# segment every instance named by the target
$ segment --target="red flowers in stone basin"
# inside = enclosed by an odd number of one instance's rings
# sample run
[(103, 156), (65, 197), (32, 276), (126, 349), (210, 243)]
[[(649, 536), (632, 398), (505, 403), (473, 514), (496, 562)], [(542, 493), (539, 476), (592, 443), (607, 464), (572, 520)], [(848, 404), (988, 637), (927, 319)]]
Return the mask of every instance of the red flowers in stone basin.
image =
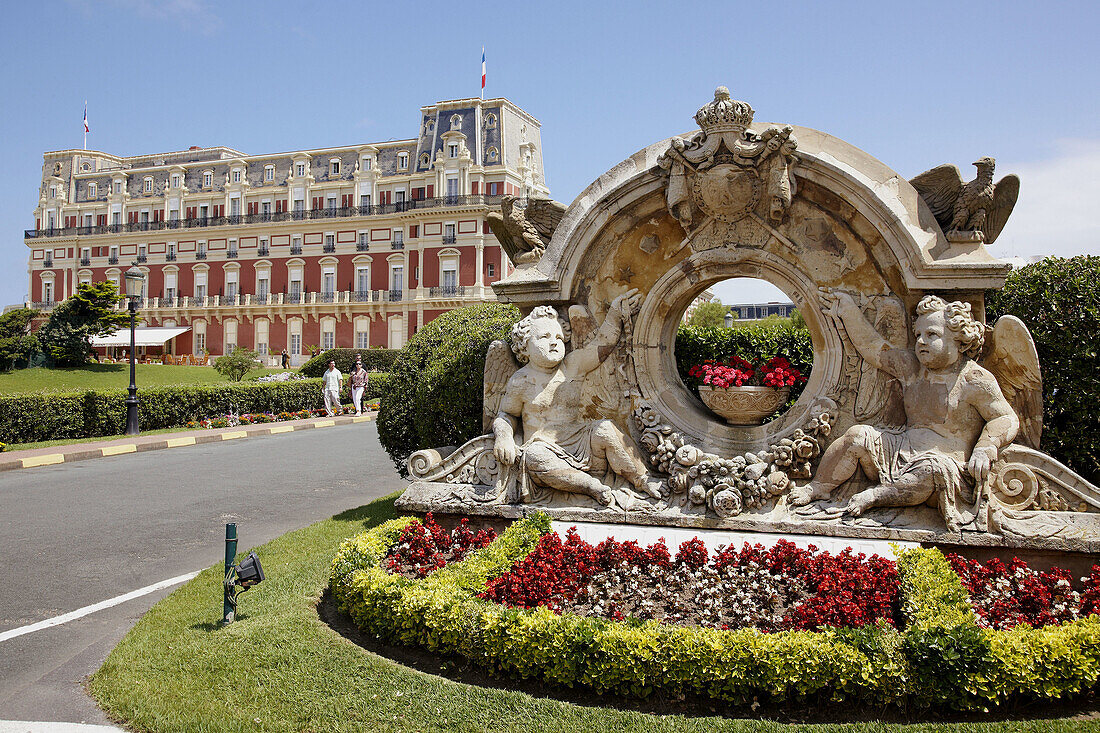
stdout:
[(632, 541), (623, 543), (608, 539), (593, 547), (570, 530), (564, 541), (555, 533), (544, 534), (535, 550), (505, 574), (488, 582), (482, 597), (503, 604), (522, 607), (547, 606), (553, 610), (620, 620), (627, 618), (728, 629), (754, 627), (768, 632), (783, 629), (814, 629), (829, 626), (856, 627), (882, 620), (894, 624), (899, 587), (895, 562), (876, 556), (853, 555), (849, 549), (836, 556), (813, 548), (804, 550), (785, 540), (766, 550), (761, 546), (723, 547), (712, 558), (698, 537), (683, 543), (673, 558), (662, 540), (645, 548)]

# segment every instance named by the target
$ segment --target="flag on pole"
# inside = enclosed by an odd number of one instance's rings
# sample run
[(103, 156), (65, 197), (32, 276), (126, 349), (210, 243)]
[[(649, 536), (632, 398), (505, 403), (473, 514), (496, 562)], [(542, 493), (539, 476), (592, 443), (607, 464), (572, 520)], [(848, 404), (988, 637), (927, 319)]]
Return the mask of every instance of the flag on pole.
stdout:
[(485, 88), (486, 82), (486, 71), (485, 50), (483, 46), (482, 62), (481, 87), (481, 99), (484, 99)]
[(83, 123), (84, 127), (84, 142), (83, 149), (87, 150), (87, 136), (89, 129), (87, 114), (87, 101), (85, 102)]

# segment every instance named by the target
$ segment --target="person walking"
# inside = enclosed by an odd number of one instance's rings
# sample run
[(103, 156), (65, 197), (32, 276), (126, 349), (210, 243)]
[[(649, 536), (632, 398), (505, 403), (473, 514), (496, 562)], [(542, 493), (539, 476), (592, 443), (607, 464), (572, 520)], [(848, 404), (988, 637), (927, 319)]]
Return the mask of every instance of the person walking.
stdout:
[(289, 356), (287, 350), (284, 348), (281, 355), (281, 363), (284, 370), (288, 368), (289, 364)]
[(342, 386), (343, 375), (336, 367), (335, 360), (330, 360), (328, 364), (328, 368), (323, 377), (323, 395), (326, 411), (328, 416), (333, 416), (340, 408), (340, 394)]
[(355, 415), (362, 415), (361, 403), (362, 398), (369, 381), (369, 376), (362, 364), (361, 356), (357, 354), (355, 363), (355, 367), (350, 376), (349, 383), (351, 390), (352, 402), (355, 409)]

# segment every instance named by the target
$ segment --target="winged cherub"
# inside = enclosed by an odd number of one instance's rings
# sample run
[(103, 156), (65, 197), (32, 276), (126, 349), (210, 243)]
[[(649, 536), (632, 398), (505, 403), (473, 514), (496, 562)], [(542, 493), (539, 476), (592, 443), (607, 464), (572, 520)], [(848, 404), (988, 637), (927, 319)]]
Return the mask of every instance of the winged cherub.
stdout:
[[(491, 427), (495, 438), (494, 454), (507, 467), (517, 463), (523, 477), (542, 487), (591, 496), (605, 506), (612, 502), (611, 488), (604, 480), (609, 472), (624, 478), (638, 490), (655, 497), (660, 497), (659, 483), (650, 482), (644, 461), (630, 438), (612, 420), (587, 418), (585, 412), (593, 387), (587, 378), (614, 350), (624, 327), (637, 311), (642, 297), (635, 288), (614, 299), (601, 327), (585, 346), (566, 354), (565, 337), (555, 308), (540, 305), (512, 328), (512, 350), (523, 365), (509, 378)], [(522, 431), (522, 446), (517, 446), (517, 431)]]
[(1014, 175), (1007, 175), (994, 185), (995, 158), (984, 156), (973, 163), (979, 173), (973, 181), (964, 183), (957, 167), (949, 164), (943, 165), (916, 176), (910, 182), (929, 206), (944, 232), (950, 235), (961, 236), (991, 244), (996, 240), (1016, 203), (1019, 191), (1019, 178)]
[(566, 210), (566, 206), (550, 199), (528, 199), (524, 205), (515, 196), (503, 196), (501, 202), (501, 213), (491, 212), (486, 216), (489, 226), (511, 260), (516, 265), (537, 262), (541, 257), (555, 230)]
[(825, 451), (813, 481), (791, 491), (791, 501), (796, 506), (829, 496), (834, 489), (851, 478), (860, 468), (875, 485), (852, 496), (844, 512), (855, 517), (874, 507), (908, 507), (926, 503), (938, 504), (949, 529), (956, 532), (963, 522), (958, 506), (976, 502), (975, 485), (980, 490), (1001, 450), (1015, 439), (1021, 420), (1001, 391), (997, 377), (974, 361), (983, 348), (985, 325), (973, 319), (969, 303), (947, 302), (936, 296), (926, 296), (917, 304), (914, 329), (916, 343), (914, 351), (889, 345), (867, 321), (850, 294), (823, 291), (824, 311), (839, 321), (864, 359), (901, 382), (906, 422), (903, 430), (880, 429), (869, 425), (854, 425)]

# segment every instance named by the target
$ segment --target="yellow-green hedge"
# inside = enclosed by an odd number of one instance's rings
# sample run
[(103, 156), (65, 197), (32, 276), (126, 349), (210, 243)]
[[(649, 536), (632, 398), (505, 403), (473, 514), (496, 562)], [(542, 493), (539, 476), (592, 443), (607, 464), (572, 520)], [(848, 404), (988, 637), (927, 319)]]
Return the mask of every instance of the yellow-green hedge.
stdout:
[(1100, 676), (1100, 617), (1039, 629), (1022, 627), (1006, 632), (980, 629), (960, 581), (938, 550), (905, 550), (899, 557), (905, 631), (883, 623), (858, 629), (764, 633), (749, 628), (731, 631), (555, 614), (545, 608), (515, 609), (477, 599), (487, 580), (502, 574), (533, 550), (550, 519), (539, 514), (513, 523), (494, 543), (417, 581), (386, 572), (379, 563), (410, 519), (394, 520), (344, 542), (334, 561), (330, 586), (339, 605), (362, 630), (394, 643), (461, 657), (500, 674), (628, 696), (696, 694), (740, 704), (759, 700), (808, 703), (824, 700), (953, 708), (989, 707), (1016, 698), (1055, 698), (1089, 690)]

